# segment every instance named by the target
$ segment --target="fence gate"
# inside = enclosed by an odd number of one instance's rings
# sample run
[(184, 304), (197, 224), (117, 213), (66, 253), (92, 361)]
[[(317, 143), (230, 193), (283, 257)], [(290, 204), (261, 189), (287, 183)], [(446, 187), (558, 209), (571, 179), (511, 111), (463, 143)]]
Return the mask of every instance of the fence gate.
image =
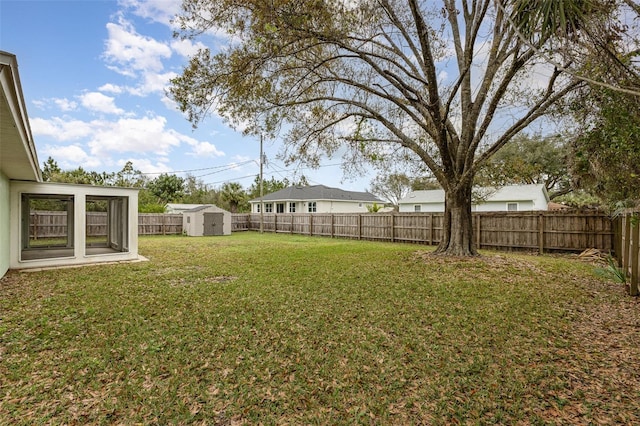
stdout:
[(219, 213), (212, 212), (208, 213), (203, 213), (203, 222), (204, 230), (203, 235), (208, 236), (223, 235), (223, 229), (224, 213)]

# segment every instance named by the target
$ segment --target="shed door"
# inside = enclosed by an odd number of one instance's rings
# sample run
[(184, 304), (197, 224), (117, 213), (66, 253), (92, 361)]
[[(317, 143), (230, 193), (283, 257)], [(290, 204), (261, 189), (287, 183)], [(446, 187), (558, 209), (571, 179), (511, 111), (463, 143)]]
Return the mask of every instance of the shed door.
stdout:
[(223, 235), (223, 225), (224, 213), (204, 213), (203, 221), (204, 229), (203, 236)]

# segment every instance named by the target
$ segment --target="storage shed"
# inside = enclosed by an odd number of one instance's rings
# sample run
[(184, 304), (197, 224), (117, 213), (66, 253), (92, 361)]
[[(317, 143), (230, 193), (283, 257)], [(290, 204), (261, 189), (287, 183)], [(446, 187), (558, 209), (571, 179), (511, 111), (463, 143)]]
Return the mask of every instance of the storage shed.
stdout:
[(206, 236), (231, 235), (231, 213), (214, 205), (209, 204), (200, 206), (183, 212), (183, 232), (189, 236)]

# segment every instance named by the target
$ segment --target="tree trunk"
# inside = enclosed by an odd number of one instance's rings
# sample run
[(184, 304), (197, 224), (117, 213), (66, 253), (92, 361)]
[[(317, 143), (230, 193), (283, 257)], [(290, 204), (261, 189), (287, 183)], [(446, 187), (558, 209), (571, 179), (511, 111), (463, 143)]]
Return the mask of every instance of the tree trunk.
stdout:
[(450, 190), (445, 190), (445, 210), (443, 222), (443, 229), (442, 238), (440, 243), (434, 254), (438, 254), (452, 256), (474, 256), (478, 255), (473, 238), (473, 233), (471, 207), (471, 196), (472, 184), (470, 183), (460, 187), (456, 191)]

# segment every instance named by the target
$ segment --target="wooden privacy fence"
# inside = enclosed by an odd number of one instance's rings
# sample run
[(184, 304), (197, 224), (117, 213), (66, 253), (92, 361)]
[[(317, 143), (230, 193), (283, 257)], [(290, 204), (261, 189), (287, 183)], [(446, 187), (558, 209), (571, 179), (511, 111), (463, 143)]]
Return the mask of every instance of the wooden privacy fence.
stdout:
[[(595, 248), (605, 252), (621, 253), (625, 242), (629, 247), (625, 258), (632, 259), (632, 252), (639, 244), (633, 245), (631, 237), (626, 237), (619, 231), (615, 247), (613, 222), (606, 214), (592, 212), (561, 212), (531, 211), (527, 212), (491, 212), (473, 213), (474, 237), (479, 248), (511, 250), (560, 251), (582, 251), (589, 248)], [(305, 235), (437, 245), (441, 241), (443, 213), (357, 213), (329, 214), (317, 213), (273, 214), (264, 214), (264, 231), (269, 232), (279, 232)], [(163, 235), (182, 234), (182, 214), (138, 214), (138, 235)], [(32, 238), (48, 238), (65, 236), (67, 231), (66, 212), (38, 212), (31, 215), (30, 234)], [(232, 214), (232, 231), (260, 230), (260, 214)], [(106, 236), (106, 213), (88, 212), (86, 218), (88, 236)], [(632, 226), (633, 219), (622, 218), (615, 222), (621, 232)], [(632, 263), (627, 259), (629, 270), (633, 270)]]
[[(45, 211), (39, 211), (30, 213), (30, 238), (36, 239), (47, 238), (59, 238), (67, 235), (67, 212)], [(161, 214), (140, 213), (138, 216), (138, 235), (163, 235), (182, 234), (182, 214)], [(86, 212), (86, 218), (87, 236), (92, 237), (97, 237), (106, 236), (107, 230), (107, 214), (104, 212)]]
[(639, 272), (640, 256), (640, 210), (628, 210), (614, 220), (615, 235), (615, 250), (618, 266), (622, 268), (629, 280), (628, 289), (630, 295), (635, 296), (639, 295), (639, 290), (640, 276)]
[[(606, 214), (583, 212), (560, 212), (532, 211), (530, 212), (493, 212), (473, 213), (474, 237), (479, 248), (515, 250), (558, 251), (582, 251), (588, 248), (596, 248), (607, 253), (613, 250), (613, 229), (611, 220)], [(317, 213), (309, 214), (300, 213), (296, 214), (263, 214), (263, 231), (309, 235), (398, 242), (404, 242), (437, 245), (442, 237), (443, 213), (397, 213), (329, 214)], [(260, 230), (260, 214), (233, 214), (232, 219), (232, 231)]]
[(183, 218), (182, 214), (147, 213), (143, 214), (142, 213), (138, 215), (138, 235), (167, 235), (182, 234), (183, 228)]

